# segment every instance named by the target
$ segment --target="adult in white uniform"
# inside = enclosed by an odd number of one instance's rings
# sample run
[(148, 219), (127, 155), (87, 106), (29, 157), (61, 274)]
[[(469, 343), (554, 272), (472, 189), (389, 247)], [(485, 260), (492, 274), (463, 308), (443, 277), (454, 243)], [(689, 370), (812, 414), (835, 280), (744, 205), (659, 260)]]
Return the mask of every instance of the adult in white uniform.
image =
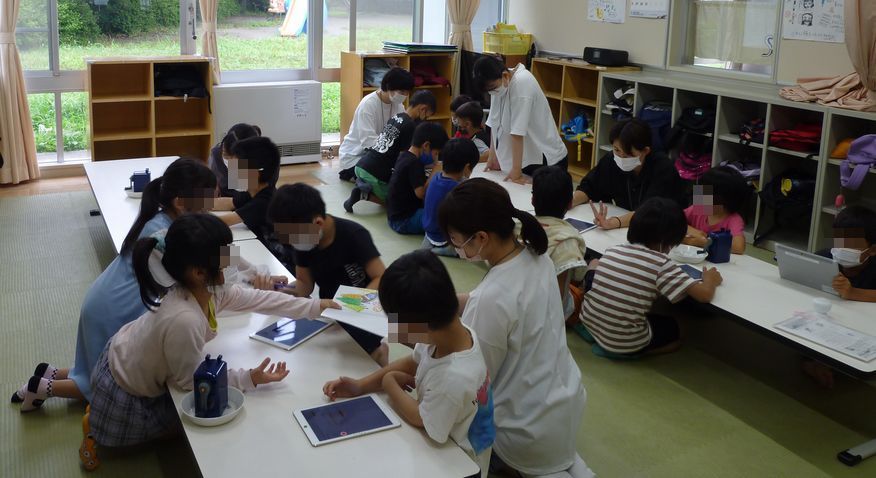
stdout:
[(487, 169), (507, 171), (506, 181), (525, 182), (523, 175), (531, 175), (539, 168), (546, 165), (558, 165), (564, 169), (568, 167), (567, 150), (560, 136), (546, 97), (534, 76), (521, 64), (509, 70), (500, 60), (492, 56), (483, 56), (474, 65), (474, 77), (480, 89), (489, 93), (491, 98), (490, 112), (486, 124), (493, 130)]
[[(532, 215), (514, 208), (506, 190), (494, 182), (480, 177), (460, 183), (446, 196), (439, 209), (439, 223), (461, 258), (471, 261), (486, 261), (491, 268), (480, 284), (469, 294), (461, 294), (462, 322), (476, 332), (493, 386), (494, 418), (497, 431), (493, 449), (500, 461), (527, 477), (593, 477), (592, 473), (576, 451), (576, 440), (586, 399), (580, 372), (567, 347), (563, 308), (552, 262), (546, 254), (547, 237), (541, 225)], [(515, 219), (520, 220), (522, 244), (515, 239)]]
[(354, 168), (363, 154), (365, 149), (374, 146), (379, 135), (388, 121), (395, 115), (405, 111), (404, 102), (410, 94), (414, 87), (414, 76), (408, 71), (397, 67), (389, 70), (384, 76), (381, 81), (380, 89), (365, 96), (358, 105), (347, 135), (343, 138), (339, 148), (339, 157), (341, 168), (339, 175), (342, 181), (349, 181), (355, 178)]

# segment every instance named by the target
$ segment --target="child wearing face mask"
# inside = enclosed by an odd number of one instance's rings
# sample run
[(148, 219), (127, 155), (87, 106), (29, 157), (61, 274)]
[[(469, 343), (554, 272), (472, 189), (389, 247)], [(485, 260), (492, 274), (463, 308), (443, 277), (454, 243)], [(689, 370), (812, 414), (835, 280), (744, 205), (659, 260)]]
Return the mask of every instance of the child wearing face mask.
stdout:
[(471, 139), (477, 148), (479, 153), (479, 161), (484, 162), (488, 160), (489, 152), (490, 134), (483, 127), (483, 109), (480, 103), (475, 101), (471, 101), (460, 106), (455, 113), (458, 123), (458, 131), (463, 137)]
[(619, 122), (610, 130), (609, 139), (614, 151), (605, 155), (597, 164), (581, 181), (573, 196), (572, 207), (587, 203), (613, 202), (615, 205), (632, 212), (620, 216), (607, 217), (605, 208), (594, 208), (595, 214), (594, 222), (603, 229), (612, 229), (628, 227), (633, 216), (633, 211), (650, 198), (659, 197), (670, 199), (684, 207), (689, 204), (685, 186), (670, 158), (662, 152), (653, 151), (651, 147), (652, 137), (649, 125), (637, 118)]
[(728, 166), (720, 166), (709, 170), (700, 179), (699, 184), (694, 186), (693, 204), (684, 210), (688, 225), (688, 230), (683, 243), (703, 248), (708, 246), (708, 233), (724, 230), (730, 231), (732, 236), (731, 252), (735, 254), (745, 254), (744, 219), (740, 216), (752, 194), (752, 190), (738, 171)]
[(830, 249), (829, 254), (840, 265), (840, 272), (833, 281), (833, 287), (843, 299), (866, 302), (876, 302), (876, 262), (873, 258), (876, 254), (876, 212), (861, 206), (849, 206), (840, 211), (833, 224), (834, 232), (834, 247)]
[(386, 124), (392, 117), (405, 110), (404, 103), (415, 85), (413, 75), (408, 71), (398, 67), (389, 70), (381, 80), (380, 89), (365, 96), (358, 105), (347, 133), (342, 139), (339, 149), (340, 171), (339, 176), (342, 181), (348, 181), (355, 180), (354, 168), (362, 157), (366, 148), (371, 147)]
[[(447, 270), (438, 258), (425, 251), (418, 251), (404, 255), (391, 264), (384, 275), (379, 289), (380, 303), (393, 322), (389, 325), (399, 330), (390, 336), (404, 344), (414, 344), (414, 352), (361, 379), (342, 377), (324, 384), (323, 391), (330, 401), (383, 391), (389, 396), (392, 407), (403, 419), (413, 426), (424, 429), (428, 437), (439, 444), (453, 439), (479, 466), (483, 478), (488, 475), (491, 447), (496, 433), (493, 417), (493, 402), (489, 376), (476, 333), (460, 321), (457, 295)], [(416, 400), (406, 392), (413, 388), (418, 391)]]
[(425, 167), (437, 161), (441, 150), (448, 140), (447, 133), (439, 123), (424, 122), (416, 128), (410, 149), (400, 154), (389, 182), (387, 193), (387, 216), (390, 228), (400, 234), (420, 235), (424, 234), (423, 218), (427, 179)]
[(358, 180), (348, 200), (344, 202), (344, 208), (349, 213), (353, 213), (353, 205), (360, 200), (367, 200), (380, 204), (385, 202), (388, 184), (396, 161), (400, 153), (410, 147), (414, 131), (417, 125), (433, 114), (436, 108), (436, 100), (434, 94), (428, 90), (419, 90), (413, 94), (406, 110), (394, 116), (389, 120), (373, 145), (366, 149), (364, 155), (357, 164), (355, 170)]
[(466, 103), (473, 101), (471, 96), (462, 94), (464, 95), (458, 95), (452, 99), (450, 104), (451, 118), (452, 129), (451, 132), (451, 136), (455, 138), (458, 137), (466, 137), (458, 128), (459, 120), (456, 114), (456, 110), (461, 106)]
[(681, 243), (688, 226), (683, 211), (673, 201), (662, 198), (650, 198), (636, 210), (627, 234), (628, 244), (616, 246), (608, 249), (599, 260), (591, 290), (584, 295), (580, 317), (585, 328), (601, 347), (610, 353), (631, 355), (664, 353), (677, 350), (681, 342), (679, 325), (674, 318), (653, 316), (650, 311), (659, 294), (676, 303), (688, 296), (701, 303), (711, 302), (716, 289), (723, 280), (717, 269), (704, 267), (701, 281), (695, 280), (668, 257), (669, 250)]
[(240, 123), (231, 127), (221, 141), (211, 149), (209, 161), (209, 166), (215, 175), (219, 184), (219, 189), (220, 197), (227, 198), (233, 198), (233, 207), (240, 207), (249, 199), (249, 195), (245, 192), (237, 191), (228, 187), (228, 162), (231, 155), (232, 148), (236, 142), (245, 139), (262, 135), (259, 126)]
[[(325, 308), (340, 308), (331, 301), (311, 300), (292, 297), (273, 291), (254, 290), (224, 284), (223, 270), (234, 261), (231, 230), (212, 214), (190, 214), (181, 216), (172, 223), (163, 239), (152, 237), (141, 238), (133, 246), (132, 263), (140, 288), (140, 298), (148, 310), (136, 320), (122, 327), (107, 343), (91, 376), (93, 394), (88, 422), (90, 433), (82, 445), (86, 451), (94, 447), (90, 437), (101, 446), (128, 446), (140, 444), (178, 432), (178, 416), (167, 387), (192, 390), (195, 370), (204, 357), (203, 346), (217, 335), (220, 328), (215, 317), (223, 311), (255, 312), (292, 317), (318, 318)], [(228, 369), (228, 384), (243, 391), (251, 391), (260, 385), (283, 380), (288, 373), (284, 362), (272, 363), (266, 358), (252, 369)]]
[[(325, 203), (316, 189), (303, 183), (281, 186), (276, 192), (268, 210), (268, 219), (273, 222), (276, 239), (294, 249), (295, 272), (296, 282), (284, 288), (284, 292), (301, 297), (309, 297), (318, 285), (320, 298), (333, 298), (340, 285), (376, 289), (384, 272), (384, 264), (368, 230), (354, 222), (327, 214)], [(388, 348), (381, 344), (381, 337), (346, 324), (339, 323), (379, 364), (386, 365), (388, 358)]]

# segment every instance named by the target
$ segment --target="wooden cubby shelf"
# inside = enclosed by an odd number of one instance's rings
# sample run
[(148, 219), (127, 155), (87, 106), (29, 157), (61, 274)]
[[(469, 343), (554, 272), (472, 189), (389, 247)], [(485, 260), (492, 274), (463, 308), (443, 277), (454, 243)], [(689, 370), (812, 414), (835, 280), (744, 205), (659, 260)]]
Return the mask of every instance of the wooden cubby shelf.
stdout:
[[(588, 119), (589, 126), (595, 134), (598, 124), (611, 118), (605, 115), (601, 118), (600, 111), (606, 113), (599, 105), (599, 87), (601, 75), (606, 72), (626, 72), (639, 71), (636, 67), (605, 68), (595, 66), (580, 60), (568, 59), (534, 58), (532, 62), (531, 71), (539, 83), (546, 97), (559, 131), (562, 125), (582, 111)], [(600, 156), (595, 138), (585, 138), (581, 142), (564, 140), (568, 152), (569, 170), (573, 176), (582, 177), (596, 164)]]
[[(871, 170), (858, 191), (850, 191), (840, 187), (839, 173), (841, 160), (829, 156), (839, 142), (847, 138), (856, 138), (866, 134), (876, 134), (876, 114), (843, 110), (809, 103), (794, 103), (778, 96), (775, 86), (737, 80), (715, 79), (671, 71), (604, 73), (601, 78), (599, 110), (604, 113), (598, 126), (597, 141), (600, 149), (608, 150), (608, 132), (614, 122), (605, 105), (613, 98), (612, 93), (623, 85), (630, 84), (635, 88), (634, 114), (638, 114), (642, 106), (648, 102), (659, 101), (672, 105), (674, 123), (685, 107), (715, 107), (716, 122), (712, 137), (713, 167), (730, 160), (760, 166), (760, 177), (751, 183), (758, 192), (774, 178), (792, 169), (810, 174), (816, 181), (811, 221), (804, 229), (774, 228), (774, 213), (757, 195), (753, 196), (749, 210), (742, 213), (746, 223), (746, 238), (750, 244), (759, 234), (764, 236), (759, 245), (772, 249), (777, 242), (812, 251), (830, 247), (833, 220), (838, 212), (834, 202), (839, 194), (843, 194), (847, 205), (862, 204), (876, 209), (876, 170)], [(792, 128), (802, 123), (820, 124), (823, 130), (820, 145), (816, 151), (798, 152), (770, 145), (769, 134), (773, 131)], [(741, 126), (755, 119), (764, 119), (766, 129), (763, 143), (741, 143), (739, 137)]]
[[(92, 147), (92, 159), (96, 161), (159, 156), (189, 156), (207, 162), (212, 141), (213, 126), (211, 112), (212, 82), (208, 58), (193, 56), (173, 57), (102, 58), (87, 59), (87, 79), (89, 92)], [(207, 98), (155, 96), (155, 73), (163, 68), (172, 67), (183, 63), (191, 65), (202, 75), (207, 92)]]
[[(426, 53), (402, 54), (379, 52), (355, 52), (343, 51), (341, 55), (341, 111), (340, 134), (342, 141), (348, 132), (356, 109), (364, 96), (378, 90), (377, 86), (365, 84), (364, 65), (367, 60), (378, 59), (391, 59), (397, 62), (399, 67), (409, 70), (414, 69), (421, 65), (434, 69), (437, 75), (452, 80), (456, 53)], [(441, 124), (450, 135), (451, 129), (450, 102), (452, 101), (452, 84), (450, 85), (426, 85), (416, 86), (413, 90), (426, 89), (431, 90), (436, 98), (436, 110), (429, 120)]]

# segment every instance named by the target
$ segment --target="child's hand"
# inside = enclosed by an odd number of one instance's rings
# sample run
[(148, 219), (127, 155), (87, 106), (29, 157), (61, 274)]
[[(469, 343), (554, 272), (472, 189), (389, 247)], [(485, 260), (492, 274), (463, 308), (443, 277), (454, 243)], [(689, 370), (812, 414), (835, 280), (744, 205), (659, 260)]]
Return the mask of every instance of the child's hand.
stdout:
[(832, 283), (832, 287), (833, 287), (842, 299), (848, 299), (852, 289), (852, 286), (848, 278), (841, 274), (837, 274), (834, 278)]
[(719, 271), (715, 268), (710, 268), (704, 267), (702, 275), (702, 282), (707, 285), (715, 287), (719, 286), (724, 281)]
[(501, 171), (501, 168), (498, 161), (497, 157), (493, 156), (488, 159), (485, 171)]
[(253, 288), (261, 290), (267, 290), (271, 291), (276, 290), (276, 285), (281, 284), (288, 284), (288, 278), (284, 276), (273, 276), (266, 274), (256, 274), (253, 280)]
[(334, 401), (338, 398), (348, 398), (358, 396), (362, 394), (362, 388), (358, 380), (342, 376), (339, 379), (327, 382), (323, 388), (323, 393), (328, 397), (330, 401)]
[(601, 229), (606, 230), (614, 229), (620, 227), (620, 219), (615, 217), (611, 218), (607, 217), (608, 207), (604, 203), (600, 201), (598, 207), (591, 200), (590, 206), (594, 216), (594, 224)]
[(599, 263), (599, 259), (593, 259), (589, 262), (588, 267), (589, 270), (594, 270), (598, 267)]
[(385, 374), (382, 381), (383, 389), (385, 390), (394, 384), (398, 386), (404, 391), (409, 392), (416, 388), (415, 377), (407, 373), (399, 371), (393, 371)]
[(330, 299), (321, 299), (320, 302), (320, 310), (321, 312), (326, 310), (327, 309), (341, 309), (341, 306), (332, 300)]
[(278, 362), (274, 364), (270, 364), (270, 358), (265, 358), (258, 367), (250, 370), (252, 383), (257, 386), (263, 384), (282, 381), (289, 373), (284, 362)]

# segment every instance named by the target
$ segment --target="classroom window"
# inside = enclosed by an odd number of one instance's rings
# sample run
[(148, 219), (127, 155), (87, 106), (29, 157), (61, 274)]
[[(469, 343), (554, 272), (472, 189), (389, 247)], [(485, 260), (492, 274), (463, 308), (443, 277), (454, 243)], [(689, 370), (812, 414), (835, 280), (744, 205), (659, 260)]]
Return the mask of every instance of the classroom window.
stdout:
[[(384, 40), (397, 41), (411, 41), (413, 37), (414, 7), (414, 0), (357, 0), (356, 33), (356, 51), (378, 51), (382, 49)], [(441, 19), (442, 24), (445, 19)]]
[[(327, 15), (324, 22), (322, 60), (322, 68), (340, 68), (340, 52), (350, 49), (350, 7), (349, 0), (327, 0), (325, 1)], [(323, 85), (324, 91), (328, 84)]]
[(57, 161), (57, 137), (56, 130), (55, 97), (54, 93), (28, 94), (28, 104), (30, 109), (39, 163), (49, 163)]
[(778, 0), (695, 0), (682, 7), (687, 13), (687, 40), (684, 53), (684, 64), (700, 68), (733, 71), (768, 76), (772, 76), (776, 58), (775, 47), (777, 40), (776, 29), (780, 6)]
[(50, 61), (50, 0), (22, 0), (16, 27), (16, 42), (24, 70), (41, 71), (51, 70)]

